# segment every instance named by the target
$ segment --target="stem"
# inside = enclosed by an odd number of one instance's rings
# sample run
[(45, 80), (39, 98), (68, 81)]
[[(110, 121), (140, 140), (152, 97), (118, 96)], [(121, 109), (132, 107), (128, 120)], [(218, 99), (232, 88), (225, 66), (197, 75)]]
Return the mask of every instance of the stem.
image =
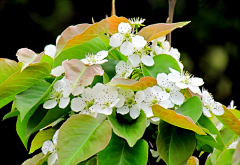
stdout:
[(115, 0), (112, 0), (112, 7), (111, 16), (112, 16), (116, 15), (115, 2)]
[[(169, 2), (169, 16), (167, 20), (167, 23), (172, 23), (173, 21), (173, 17), (175, 5), (177, 0), (168, 0)], [(167, 35), (167, 39), (170, 45), (171, 45), (171, 32)]]

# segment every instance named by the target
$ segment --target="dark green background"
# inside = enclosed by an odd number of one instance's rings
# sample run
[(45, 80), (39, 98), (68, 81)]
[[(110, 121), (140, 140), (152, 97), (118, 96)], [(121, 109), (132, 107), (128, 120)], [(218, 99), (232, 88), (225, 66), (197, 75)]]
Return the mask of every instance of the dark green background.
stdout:
[[(181, 54), (181, 58), (186, 70), (198, 77), (202, 77), (205, 82), (204, 87), (212, 93), (215, 99), (227, 106), (233, 99), (238, 107), (240, 99), (239, 94), (240, 90), (239, 81), (240, 62), (239, 55), (240, 20), (239, 7), (236, 1), (222, 0), (177, 0), (173, 22), (188, 21), (192, 23), (181, 29), (176, 29), (172, 34), (172, 47), (177, 48)], [(0, 51), (0, 58), (7, 58), (16, 60), (16, 53), (18, 49), (26, 47), (33, 50), (38, 53), (42, 51), (47, 44), (55, 44), (56, 37), (65, 29), (69, 26), (84, 23), (91, 23), (92, 17), (97, 22), (105, 18), (106, 14), (110, 16), (111, 10), (111, 0), (33, 0), (0, 0)], [(127, 18), (136, 17), (146, 18), (145, 25), (165, 22), (168, 16), (168, 0), (116, 0), (116, 14)], [(15, 129), (15, 118), (1, 122), (0, 126), (1, 130), (1, 140), (4, 145), (3, 154), (0, 156), (5, 160), (10, 160), (9, 164), (20, 164), (29, 157), (26, 151), (17, 136)], [(1, 116), (10, 111), (9, 106), (5, 108), (1, 109)]]

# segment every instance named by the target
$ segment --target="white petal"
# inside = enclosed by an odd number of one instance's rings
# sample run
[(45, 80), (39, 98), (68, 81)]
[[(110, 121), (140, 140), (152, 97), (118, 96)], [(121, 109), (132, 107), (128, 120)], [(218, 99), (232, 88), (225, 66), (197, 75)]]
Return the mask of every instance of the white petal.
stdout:
[(202, 78), (194, 77), (195, 78), (191, 78), (191, 84), (195, 85), (196, 86), (200, 86), (204, 84), (204, 82)]
[(174, 82), (180, 82), (181, 80), (180, 73), (179, 72), (177, 73), (169, 73), (168, 75), (169, 81)]
[(168, 109), (171, 103), (171, 101), (169, 100), (165, 100), (161, 101), (159, 105), (167, 109), (167, 107)]
[(204, 115), (208, 117), (211, 117), (211, 113), (210, 113), (209, 109), (208, 109), (205, 107), (204, 106), (202, 110)]
[(113, 47), (118, 47), (122, 44), (123, 40), (123, 34), (119, 33), (115, 33), (114, 35), (110, 37), (110, 40), (109, 45)]
[(142, 55), (141, 60), (144, 65), (149, 66), (153, 66), (154, 65), (154, 61), (152, 57), (148, 55)]
[(161, 73), (157, 74), (157, 83), (160, 87), (164, 87), (164, 88), (168, 86), (169, 82), (168, 75), (165, 73)]
[(56, 68), (52, 69), (51, 74), (57, 77), (59, 77), (61, 75), (65, 72), (63, 67), (61, 66), (57, 66)]
[(106, 62), (108, 62), (108, 60), (106, 59), (98, 61), (96, 61), (95, 64), (102, 64)]
[(149, 104), (144, 102), (142, 102), (141, 105), (142, 110), (144, 111), (147, 117), (152, 117), (153, 115), (152, 109), (151, 108)]
[(163, 49), (169, 51), (170, 49), (170, 45), (168, 41), (164, 41), (163, 43), (162, 41), (162, 45)]
[(180, 76), (180, 72), (176, 70), (169, 67), (169, 69), (171, 72), (172, 73), (179, 74)]
[(48, 140), (44, 142), (41, 149), (42, 149), (43, 154), (47, 154), (47, 152), (48, 152), (52, 153), (54, 150), (54, 145), (52, 141), (50, 140)]
[(81, 84), (83, 86), (87, 86), (91, 84), (92, 84), (94, 78), (89, 77), (84, 79), (83, 80)]
[(137, 103), (138, 104), (139, 104), (144, 100), (145, 96), (144, 92), (142, 91), (137, 91), (135, 95), (135, 100)]
[(159, 121), (161, 119), (157, 117), (152, 117), (151, 120), (155, 122)]
[(129, 110), (128, 106), (123, 106), (119, 108), (117, 108), (117, 113), (119, 113), (123, 115), (127, 114), (129, 111)]
[(162, 36), (156, 39), (156, 40), (160, 42), (164, 42), (166, 39), (166, 35)]
[(60, 97), (59, 106), (59, 107), (63, 109), (66, 108), (70, 101), (70, 97), (65, 97), (67, 98), (62, 97), (61, 99)]
[(197, 93), (200, 92), (200, 88), (199, 87), (192, 84), (189, 84), (188, 87), (193, 93)]
[(99, 94), (98, 91), (94, 90), (90, 88), (86, 88), (85, 90), (84, 88), (82, 95), (82, 99), (85, 101), (91, 101), (96, 97), (93, 97)]
[(44, 51), (45, 49), (45, 54), (53, 58), (54, 58), (54, 57), (56, 53), (56, 46), (54, 45), (50, 44), (46, 46), (45, 45)]
[(111, 115), (112, 113), (112, 108), (107, 108), (103, 109), (99, 108), (98, 111), (100, 113), (107, 115)]
[(56, 152), (53, 152), (48, 158), (48, 165), (54, 165), (58, 158), (58, 156)]
[(140, 114), (140, 110), (138, 106), (135, 104), (136, 105), (132, 105), (132, 107), (130, 109), (130, 116), (132, 119), (136, 119)]
[(87, 65), (91, 65), (92, 63), (90, 61), (89, 62), (87, 58), (83, 58), (85, 59), (81, 59), (82, 62)]
[(211, 110), (214, 115), (223, 115), (225, 111), (224, 110), (221, 103), (217, 102), (216, 101), (212, 109)]
[(62, 81), (63, 80), (59, 80), (53, 85), (53, 89), (57, 91), (58, 92), (62, 92), (65, 86), (66, 86), (66, 82)]
[(180, 105), (184, 102), (184, 95), (180, 92), (175, 92), (177, 93), (172, 93), (170, 97), (171, 101), (175, 104)]
[(120, 98), (118, 98), (114, 100), (110, 106), (110, 107), (114, 107), (116, 104), (117, 106), (117, 104), (120, 100)]
[(132, 54), (134, 55), (129, 55), (128, 58), (131, 62), (133, 67), (135, 67), (139, 66), (139, 64), (141, 61), (140, 57), (138, 56), (140, 55)]
[(130, 33), (132, 28), (130, 24), (128, 23), (121, 22), (118, 26), (118, 32), (123, 33)]
[(120, 52), (124, 55), (128, 56), (133, 54), (134, 50), (133, 44), (131, 42), (127, 41), (126, 41), (121, 45), (120, 50)]
[(53, 143), (53, 144), (57, 144), (57, 139), (59, 132), (60, 129), (58, 129), (55, 133), (52, 139)]
[(62, 94), (63, 94), (63, 97), (67, 97), (71, 94), (72, 90), (72, 88), (71, 84), (68, 84), (64, 86)]
[(138, 50), (143, 48), (147, 43), (147, 41), (141, 36), (137, 35), (133, 37), (132, 38), (132, 42), (135, 48), (139, 49)]
[(52, 100), (48, 100), (43, 104), (43, 108), (46, 109), (52, 109), (53, 108), (57, 105), (57, 101), (54, 99), (50, 99)]
[(165, 51), (161, 48), (157, 46), (156, 47), (155, 45), (154, 50), (157, 55), (161, 54), (165, 54), (163, 52)]
[(159, 91), (161, 92), (157, 92), (156, 94), (159, 100), (160, 99), (161, 101), (165, 100), (168, 100), (170, 96), (170, 94), (165, 91)]
[(180, 88), (180, 89), (184, 89), (188, 87), (188, 85), (184, 83), (180, 82), (176, 82), (176, 86)]
[(79, 85), (81, 86), (77, 86), (77, 87), (73, 89), (72, 94), (73, 96), (77, 96), (83, 93), (84, 87), (83, 85)]
[(120, 99), (119, 102), (114, 106), (118, 108), (119, 108), (123, 106), (125, 101), (125, 99), (123, 95), (121, 94), (119, 94), (118, 97)]
[(94, 56), (96, 60), (102, 60), (108, 56), (108, 51), (106, 51), (104, 50), (99, 52)]
[(76, 112), (78, 112), (84, 109), (85, 106), (86, 108), (86, 104), (84, 100), (83, 102), (83, 99), (80, 97), (76, 97), (78, 98), (73, 98), (71, 101), (71, 109)]

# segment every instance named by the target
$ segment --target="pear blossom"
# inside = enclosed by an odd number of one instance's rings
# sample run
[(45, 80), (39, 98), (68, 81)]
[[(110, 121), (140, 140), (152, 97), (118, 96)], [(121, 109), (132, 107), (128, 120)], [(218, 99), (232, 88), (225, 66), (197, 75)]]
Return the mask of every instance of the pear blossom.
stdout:
[(75, 112), (80, 112), (80, 114), (87, 114), (92, 116), (96, 118), (96, 117), (98, 113), (96, 106), (95, 97), (96, 93), (95, 95), (94, 87), (93, 89), (88, 87), (89, 88), (84, 89), (82, 94), (81, 97), (77, 97), (72, 99), (71, 104), (71, 109)]
[(133, 67), (131, 62), (129, 59), (127, 62), (121, 61), (115, 66), (116, 73), (116, 77), (118, 77), (125, 78), (125, 79), (130, 76), (133, 70), (132, 67)]
[(88, 53), (90, 54), (86, 55), (85, 54), (86, 58), (81, 60), (84, 64), (88, 65), (101, 64), (102, 64), (108, 61), (109, 60), (103, 58), (106, 58), (108, 55), (108, 51), (107, 51), (101, 50), (103, 51), (99, 51), (96, 55)]
[(129, 113), (131, 118), (134, 119), (135, 119), (140, 115), (141, 105), (142, 102), (144, 98), (144, 92), (142, 91), (137, 91), (135, 95), (131, 89), (122, 89), (120, 88), (118, 92), (118, 93), (124, 97), (124, 105), (118, 108), (117, 109), (117, 113), (124, 114), (122, 115)]
[(113, 47), (119, 47), (120, 45), (120, 51), (123, 55), (128, 56), (133, 54), (136, 49), (138, 50), (142, 48), (146, 45), (147, 42), (142, 36), (136, 35), (131, 34), (132, 28), (130, 24), (129, 23), (125, 23), (121, 22), (118, 27), (118, 33), (116, 33), (110, 37), (110, 40), (109, 45)]
[(141, 102), (141, 107), (144, 111), (147, 117), (152, 117), (154, 116), (151, 108), (152, 105), (157, 104), (165, 108), (169, 108), (169, 106), (171, 103), (170, 99), (169, 101), (170, 94), (165, 91), (161, 91), (161, 89), (156, 89), (161, 87), (154, 87), (156, 88), (150, 87), (146, 88), (148, 89), (143, 90), (145, 97), (142, 103)]
[(95, 91), (96, 95), (97, 94), (95, 98), (96, 103), (97, 103), (95, 107), (96, 108), (98, 109), (98, 113), (101, 113), (106, 115), (110, 115), (112, 113), (112, 109), (113, 107), (117, 107), (117, 108), (122, 106), (123, 105), (123, 101), (121, 101), (121, 104), (117, 103), (121, 100), (119, 97), (118, 90), (117, 92), (117, 87), (113, 86), (102, 85), (98, 85), (100, 89), (100, 87), (102, 87), (100, 92), (96, 90)]
[(157, 82), (160, 87), (162, 91), (165, 91), (170, 94), (170, 99), (174, 104), (181, 105), (184, 101), (184, 95), (180, 92), (180, 88), (175, 85), (175, 83), (171, 82), (169, 79), (167, 74), (163, 73), (159, 73), (157, 76)]
[(203, 85), (204, 83), (202, 78), (194, 77), (190, 74), (187, 72), (181, 71), (181, 73), (171, 68), (168, 69), (172, 72), (168, 74), (168, 76), (169, 80), (175, 83), (177, 87), (181, 88), (179, 89), (184, 89), (188, 88), (194, 93), (198, 93), (200, 91), (199, 86)]
[(65, 72), (63, 67), (62, 66), (61, 64), (60, 66), (58, 66), (52, 69), (51, 74), (52, 75), (56, 77), (59, 77), (60, 76)]
[(52, 139), (53, 140), (48, 140), (44, 142), (41, 149), (44, 155), (46, 155), (48, 152), (52, 154), (48, 157), (48, 165), (58, 165), (58, 156), (56, 150), (57, 141), (57, 137), (59, 133), (59, 128), (55, 133)]
[(46, 109), (50, 109), (54, 108), (59, 102), (59, 107), (63, 109), (68, 105), (70, 101), (70, 97), (69, 96), (71, 92), (72, 91), (66, 88), (65, 88), (67, 84), (63, 80), (59, 80), (53, 85), (53, 89), (49, 94), (47, 98), (49, 99), (43, 104), (43, 107)]
[(211, 112), (215, 115), (222, 115), (224, 114), (224, 110), (221, 103), (214, 101), (213, 97), (211, 96), (209, 92), (204, 89), (202, 89), (202, 99), (203, 107), (202, 111), (203, 109), (203, 114), (208, 117), (211, 117), (211, 113), (209, 112)]
[[(47, 55), (53, 58), (54, 58), (54, 57), (56, 53), (56, 46), (52, 44), (48, 44), (50, 45), (46, 45), (44, 49), (45, 51), (45, 55)], [(56, 40), (56, 44), (57, 44), (59, 39), (60, 39), (60, 35), (59, 35)]]
[(153, 66), (154, 64), (154, 62), (153, 57), (147, 54), (147, 49), (143, 48), (141, 49), (140, 49), (134, 52), (133, 54), (128, 56), (129, 60), (132, 62), (133, 66), (133, 67), (137, 67), (141, 64), (139, 63), (142, 63), (147, 66)]
[(143, 24), (145, 20), (146, 19), (143, 19), (138, 17), (136, 18), (132, 18), (128, 19), (133, 26), (138, 26), (136, 27), (145, 26)]
[(235, 101), (231, 100), (230, 105), (227, 106), (228, 109), (236, 109), (236, 106), (234, 106), (234, 102)]

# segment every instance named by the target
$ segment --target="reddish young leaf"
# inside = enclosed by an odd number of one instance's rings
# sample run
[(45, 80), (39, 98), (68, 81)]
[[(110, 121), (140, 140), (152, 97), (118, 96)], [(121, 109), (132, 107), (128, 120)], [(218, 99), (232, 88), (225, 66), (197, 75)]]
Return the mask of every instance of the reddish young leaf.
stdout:
[(108, 31), (112, 34), (116, 33), (117, 31), (118, 33), (118, 25), (122, 22), (129, 23), (130, 24), (129, 20), (127, 18), (123, 17), (118, 17), (114, 15), (115, 16), (112, 16), (108, 18), (107, 17), (107, 21), (108, 21), (110, 25), (110, 30)]
[(67, 60), (62, 63), (62, 65), (65, 71), (65, 77), (69, 80), (70, 80), (73, 85), (73, 88), (77, 87), (76, 86), (81, 84), (84, 79), (89, 78), (94, 78), (95, 75), (101, 75), (101, 77), (104, 73), (104, 71), (100, 65), (85, 66), (82, 61), (81, 61), (77, 59), (73, 59), (69, 61)]
[(173, 23), (169, 24), (165, 23), (154, 24), (143, 28), (139, 31), (138, 35), (143, 36), (145, 40), (149, 41), (148, 42), (153, 40), (162, 36), (164, 36), (171, 32), (172, 31), (177, 28), (180, 28), (188, 24), (189, 23), (191, 22), (189, 21), (187, 22), (183, 22)]
[(227, 108), (223, 105), (224, 111), (225, 111), (223, 115), (219, 116), (216, 115), (217, 118), (228, 128), (236, 134), (240, 136), (240, 122), (238, 118), (232, 113), (232, 111)]
[(188, 159), (187, 164), (188, 165), (199, 165), (199, 161), (197, 157), (193, 156), (192, 156)]
[(43, 51), (42, 53), (38, 55), (33, 51), (27, 48), (22, 48), (18, 50), (16, 55), (20, 63), (21, 61), (22, 65), (21, 71), (22, 71), (31, 64), (37, 63), (40, 62), (41, 58), (44, 53)]
[(155, 78), (149, 77), (143, 77), (138, 81), (130, 79), (127, 79), (117, 77), (113, 78), (110, 82), (109, 85), (112, 85), (120, 87), (124, 89), (130, 89), (134, 91), (138, 91), (143, 90), (149, 87), (151, 87), (157, 85), (157, 82)]
[(178, 127), (180, 127), (186, 129), (191, 130), (195, 132), (200, 135), (206, 135), (206, 134), (200, 127), (196, 125), (190, 117), (182, 115), (177, 113), (173, 110), (168, 110), (164, 108), (159, 105), (156, 104), (152, 106), (153, 114), (158, 117), (167, 122)]

